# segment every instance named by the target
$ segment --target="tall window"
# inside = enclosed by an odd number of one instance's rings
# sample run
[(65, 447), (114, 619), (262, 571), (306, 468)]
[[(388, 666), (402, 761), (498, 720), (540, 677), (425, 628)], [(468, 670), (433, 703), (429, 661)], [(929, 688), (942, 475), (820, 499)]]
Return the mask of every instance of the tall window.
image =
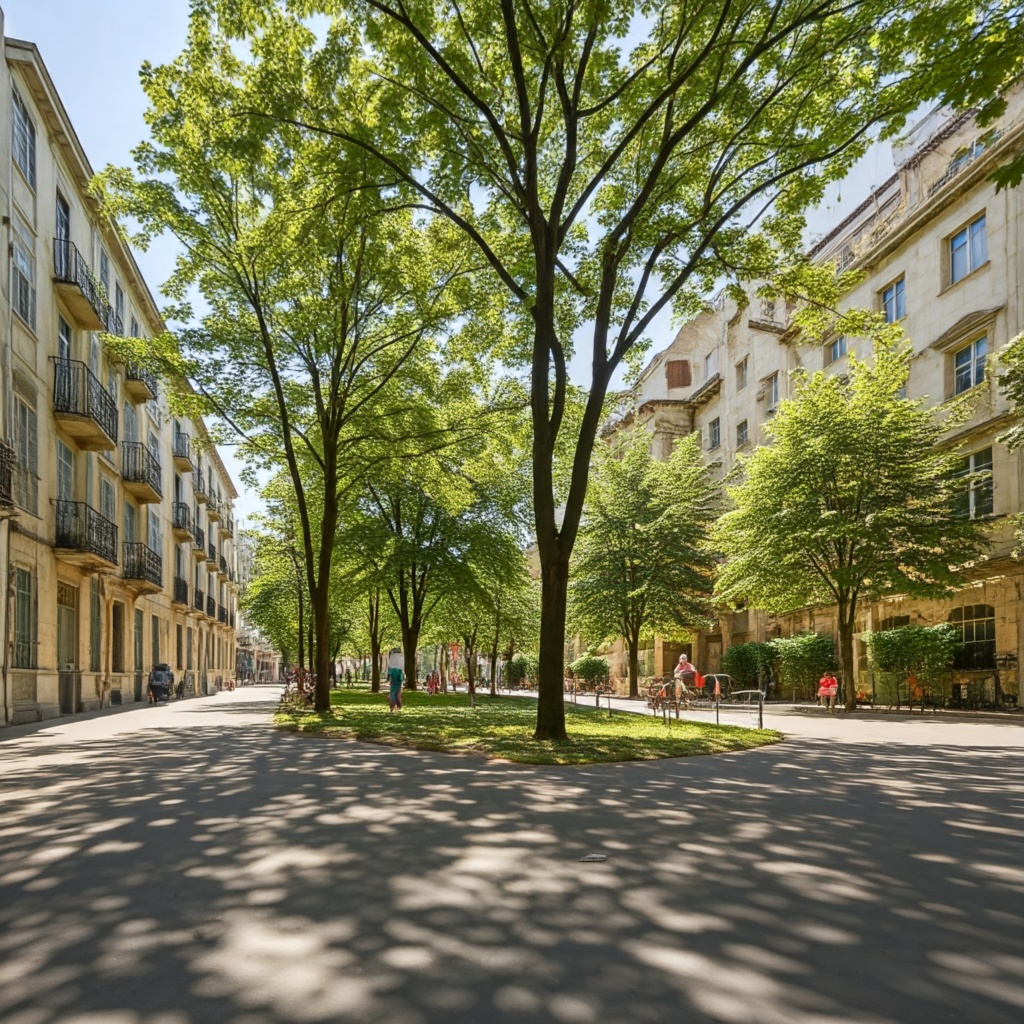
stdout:
[(130, 333), (132, 337), (140, 337), (139, 325), (135, 316), (133, 315), (130, 322)]
[(36, 265), (34, 236), (21, 217), (15, 214), (12, 220), (12, 304), (15, 312), (34, 332), (36, 328)]
[(57, 465), (57, 498), (61, 501), (74, 501), (74, 460), (72, 451), (64, 442), (58, 439), (56, 443)]
[(176, 628), (176, 661), (175, 666), (177, 670), (181, 671), (183, 660), (183, 626), (177, 623)]
[(831, 341), (828, 348), (828, 362), (833, 363), (845, 356), (848, 350), (848, 343), (846, 335), (841, 335)]
[(193, 656), (192, 652), (193, 642), (192, 627), (186, 627), (186, 670), (191, 670), (193, 666), (192, 661)]
[(964, 606), (953, 610), (949, 617), (949, 623), (960, 631), (963, 646), (956, 656), (954, 663), (956, 669), (995, 669), (995, 656), (996, 644), (994, 607), (983, 604)]
[(954, 283), (973, 271), (987, 261), (986, 216), (983, 214), (949, 239), (949, 257), (950, 283)]
[(748, 425), (747, 420), (743, 420), (737, 425), (736, 432), (737, 447), (745, 445), (748, 441)]
[(16, 454), (18, 470), (15, 476), (14, 496), (16, 504), (33, 515), (38, 515), (38, 448), (36, 411), (19, 396), (15, 401), (16, 433)]
[(955, 380), (954, 393), (960, 394), (982, 383), (984, 378), (987, 354), (987, 337), (981, 337), (954, 353), (954, 376)]
[(882, 295), (882, 307), (887, 323), (893, 323), (901, 319), (906, 315), (905, 296), (905, 279), (901, 278), (883, 290)]
[(148, 511), (148, 545), (152, 550), (158, 554), (162, 554), (162, 548), (159, 519), (157, 514), (151, 507)]
[(100, 254), (100, 281), (103, 287), (105, 294), (109, 296), (110, 288), (110, 267), (109, 258), (105, 250), (101, 249)]
[(720, 423), (720, 418), (717, 417), (709, 423), (709, 450), (714, 450), (718, 448), (721, 442), (720, 433), (721, 428)]
[(70, 360), (72, 348), (72, 330), (69, 324), (65, 321), (63, 317), (58, 316), (58, 358), (64, 361)]
[(115, 282), (115, 302), (114, 307), (117, 320), (120, 325), (120, 330), (123, 330), (124, 320), (124, 314), (125, 300), (123, 290), (119, 282)]
[[(111, 523), (115, 522), (115, 491), (114, 486), (110, 480), (105, 477), (101, 477), (100, 486), (100, 514)], [(123, 539), (128, 540), (133, 538), (127, 537)]]
[(101, 603), (98, 578), (94, 575), (90, 577), (90, 626), (89, 663), (90, 671), (97, 672), (101, 671)]
[(13, 90), (12, 128), (12, 139), (13, 159), (33, 189), (36, 185), (36, 147), (35, 128), (28, 111), (18, 92)]
[(718, 372), (718, 351), (716, 349), (706, 354), (704, 362), (705, 381), (708, 380)]
[(37, 620), (33, 589), (32, 573), (16, 567), (15, 572), (15, 638), (13, 667), (30, 669), (36, 667), (36, 652)]
[(958, 475), (965, 478), (965, 485), (958, 497), (955, 508), (955, 515), (972, 519), (991, 515), (994, 510), (992, 448), (987, 448), (970, 455), (963, 459), (958, 470)]
[(735, 367), (736, 373), (736, 390), (741, 391), (745, 389), (747, 385), (748, 371), (748, 357), (744, 357)]
[(779, 401), (779, 373), (774, 373), (766, 380), (766, 396), (767, 408), (770, 410), (777, 408)]
[(160, 663), (160, 650), (159, 633), (160, 621), (157, 615), (151, 616), (151, 633), (152, 661), (153, 665)]

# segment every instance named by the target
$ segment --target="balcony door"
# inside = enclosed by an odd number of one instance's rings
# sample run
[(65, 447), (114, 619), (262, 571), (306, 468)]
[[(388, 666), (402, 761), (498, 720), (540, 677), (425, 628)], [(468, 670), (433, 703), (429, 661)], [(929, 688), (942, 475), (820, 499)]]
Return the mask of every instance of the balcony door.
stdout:
[(125, 501), (124, 510), (124, 541), (129, 543), (135, 541), (136, 537), (136, 509), (129, 503)]
[(73, 672), (77, 670), (78, 655), (77, 632), (77, 588), (62, 582), (58, 582), (57, 605), (57, 658), (60, 672)]
[(57, 500), (70, 502), (74, 500), (74, 460), (72, 451), (65, 443), (58, 439), (56, 444), (57, 464)]
[(56, 250), (57, 276), (65, 280), (70, 279), (71, 269), (71, 261), (70, 248), (66, 243), (70, 241), (71, 235), (71, 216), (69, 204), (62, 195), (58, 192), (56, 196), (56, 238), (58, 242)]
[(136, 410), (134, 405), (127, 401), (124, 402), (124, 440), (127, 442), (136, 442), (138, 439), (138, 419)]

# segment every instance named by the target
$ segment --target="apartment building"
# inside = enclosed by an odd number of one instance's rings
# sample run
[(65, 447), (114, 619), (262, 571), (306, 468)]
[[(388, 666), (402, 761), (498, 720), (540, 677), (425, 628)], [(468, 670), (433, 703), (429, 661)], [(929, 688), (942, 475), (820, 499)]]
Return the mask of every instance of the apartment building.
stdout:
[[(1024, 90), (1016, 89), (999, 124), (981, 131), (971, 116), (937, 108), (915, 125), (895, 151), (896, 172), (810, 249), (814, 261), (863, 270), (864, 280), (843, 299), (848, 308), (873, 309), (902, 324), (913, 350), (907, 394), (935, 406), (962, 394), (973, 400), (973, 415), (948, 441), (962, 446), (964, 470), (986, 476), (963, 494), (963, 513), (991, 523), (990, 557), (972, 571), (969, 587), (952, 598), (933, 602), (895, 597), (862, 609), (858, 632), (909, 624), (954, 623), (966, 641), (957, 677), (972, 681), (983, 699), (993, 697), (997, 676), (1004, 694), (1019, 694), (1019, 654), (1024, 643), (1021, 566), (1011, 556), (1014, 532), (1008, 517), (1021, 511), (1024, 460), (997, 441), (1015, 419), (996, 382), (995, 354), (1024, 328), (1024, 189), (997, 191), (987, 175), (1024, 145)], [(640, 422), (654, 433), (655, 452), (668, 453), (676, 437), (699, 431), (704, 454), (721, 478), (730, 470), (737, 456), (764, 441), (764, 427), (790, 390), (790, 374), (797, 369), (844, 374), (852, 351), (867, 355), (868, 340), (834, 335), (814, 344), (789, 325), (789, 309), (757, 298), (754, 284), (745, 309), (721, 294), (680, 330), (671, 344), (652, 359), (633, 392), (631, 410), (616, 428)], [(811, 628), (836, 635), (835, 609), (824, 607), (777, 619), (754, 611), (721, 614), (717, 629), (701, 633), (690, 651), (703, 671), (718, 670), (725, 647)], [(646, 654), (652, 674), (667, 672), (681, 649), (658, 643)], [(870, 672), (866, 652), (858, 640), (858, 683), (869, 686)]]
[(234, 673), (237, 593), (232, 503), (238, 495), (201, 419), (181, 419), (172, 414), (163, 387), (145, 367), (121, 363), (103, 341), (108, 334), (150, 338), (165, 330), (157, 308), (128, 247), (100, 213), (88, 189), (93, 172), (36, 46), (5, 37), (0, 94), (0, 183), (10, 261), (0, 302), (5, 341), (0, 348), (0, 400), (7, 445), (0, 452), (0, 517), (4, 602), (3, 722), (25, 722), (146, 698), (146, 676), (155, 664), (168, 663), (189, 694), (211, 690)]

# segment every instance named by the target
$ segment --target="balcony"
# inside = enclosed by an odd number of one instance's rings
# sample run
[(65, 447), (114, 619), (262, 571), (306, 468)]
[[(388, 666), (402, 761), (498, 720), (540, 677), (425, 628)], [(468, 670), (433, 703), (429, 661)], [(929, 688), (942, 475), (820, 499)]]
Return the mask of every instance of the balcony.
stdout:
[(222, 605), (218, 609), (218, 622), (223, 625), (228, 625), (228, 615), (226, 607)]
[(206, 611), (206, 615), (212, 620), (216, 618), (217, 604), (214, 596), (208, 594), (207, 598)]
[(207, 497), (201, 467), (197, 466), (193, 471), (193, 490), (196, 501), (201, 504), (207, 502)]
[(172, 599), (173, 603), (179, 604), (187, 607), (189, 603), (188, 592), (188, 583), (186, 579), (179, 577), (175, 577), (173, 583), (173, 594)]
[(219, 571), (220, 575), (226, 578), (228, 577), (228, 568), (226, 556), (221, 555), (219, 559)]
[(235, 629), (235, 614), (233, 611), (229, 613), (229, 623), (230, 628)]
[(116, 447), (118, 434), (118, 415), (115, 401), (85, 364), (80, 361), (51, 357), (54, 364), (54, 385), (53, 398), (55, 419), (67, 433), (75, 439), (80, 449), (90, 451), (107, 451)]
[(55, 548), (58, 558), (66, 562), (78, 565), (87, 571), (116, 568), (118, 561), (117, 526), (105, 518), (85, 502), (57, 500), (55, 504)]
[(123, 578), (128, 586), (140, 593), (153, 593), (162, 590), (162, 558), (143, 542), (127, 542), (123, 543)]
[(206, 557), (205, 540), (205, 534), (202, 528), (195, 524), (193, 534), (193, 540), (192, 555), (199, 561), (205, 561)]
[(122, 478), (124, 482), (124, 489), (143, 503), (159, 502), (162, 496), (161, 471), (160, 464), (146, 445), (140, 442), (122, 442)]
[[(145, 402), (157, 398), (157, 380), (155, 375), (146, 368), (134, 363), (128, 363), (126, 367), (124, 386), (125, 394), (136, 402)], [(112, 331), (108, 333), (116, 333)]]
[(222, 518), (221, 509), (219, 503), (211, 499), (207, 502), (207, 512), (208, 518), (211, 523), (219, 522)]
[(67, 239), (56, 238), (54, 242), (54, 285), (76, 326), (85, 330), (107, 331), (110, 309), (101, 286), (94, 276), (89, 266), (75, 245)]
[(15, 461), (15, 451), (12, 445), (6, 441), (0, 441), (0, 514), (14, 508), (14, 493), (13, 480)]
[(222, 537), (231, 538), (234, 534), (234, 523), (230, 516), (226, 515), (221, 520), (219, 527)]
[(217, 552), (215, 545), (211, 542), (208, 547), (207, 566), (211, 571), (216, 572), (219, 566)]
[(176, 432), (173, 437), (173, 458), (175, 467), (180, 470), (186, 471), (193, 469), (190, 446), (190, 439), (189, 435), (181, 432)]
[(105, 325), (103, 329), (107, 333), (119, 336), (124, 336), (123, 319), (116, 312), (113, 308), (108, 305)]
[(203, 590), (195, 589), (193, 597), (193, 608), (200, 613), (204, 612), (205, 604), (205, 596)]
[(174, 502), (172, 506), (172, 531), (177, 539), (189, 541), (193, 538), (193, 526), (190, 507), (186, 502)]

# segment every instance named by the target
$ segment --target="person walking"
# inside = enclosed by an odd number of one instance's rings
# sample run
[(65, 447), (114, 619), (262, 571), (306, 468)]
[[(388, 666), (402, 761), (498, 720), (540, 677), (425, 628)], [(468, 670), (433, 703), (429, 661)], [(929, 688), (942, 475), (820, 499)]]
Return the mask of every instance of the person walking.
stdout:
[(403, 660), (400, 652), (395, 651), (390, 654), (388, 665), (387, 674), (389, 689), (389, 714), (396, 710), (400, 711), (402, 707)]
[(830, 711), (834, 710), (836, 696), (838, 691), (838, 682), (836, 678), (830, 670), (826, 670), (819, 682), (818, 696), (821, 706), (828, 706)]

